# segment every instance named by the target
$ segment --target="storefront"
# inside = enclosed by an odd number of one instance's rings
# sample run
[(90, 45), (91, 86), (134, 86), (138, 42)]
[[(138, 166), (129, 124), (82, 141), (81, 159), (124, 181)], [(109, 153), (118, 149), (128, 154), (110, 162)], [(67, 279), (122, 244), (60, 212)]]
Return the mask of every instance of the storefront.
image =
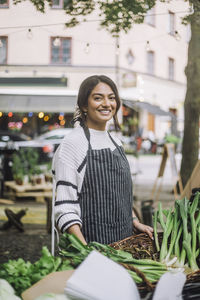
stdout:
[(5, 130), (10, 129), (20, 131), (32, 137), (49, 130), (59, 127), (72, 127), (71, 122), (76, 103), (77, 92), (59, 88), (21, 88), (5, 88), (0, 90), (0, 127)]

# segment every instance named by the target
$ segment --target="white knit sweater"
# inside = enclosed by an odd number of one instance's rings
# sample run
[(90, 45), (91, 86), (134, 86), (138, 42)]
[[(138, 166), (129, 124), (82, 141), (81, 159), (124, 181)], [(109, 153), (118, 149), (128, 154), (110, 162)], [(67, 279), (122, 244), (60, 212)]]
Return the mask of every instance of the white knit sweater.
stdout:
[[(63, 233), (66, 229), (74, 224), (82, 225), (80, 206), (78, 201), (78, 197), (81, 190), (86, 168), (86, 163), (81, 171), (78, 170), (86, 157), (88, 148), (88, 141), (85, 135), (82, 127), (76, 127), (68, 134), (67, 134), (55, 153), (53, 160), (52, 169), (55, 174), (54, 176), (57, 187), (55, 206), (55, 219), (58, 227)], [(89, 129), (90, 133), (90, 141), (92, 149), (97, 150), (109, 148), (113, 151), (115, 147), (109, 136), (107, 131), (98, 131), (93, 129)], [(117, 137), (112, 135), (112, 137), (118, 145), (121, 145), (121, 141)]]

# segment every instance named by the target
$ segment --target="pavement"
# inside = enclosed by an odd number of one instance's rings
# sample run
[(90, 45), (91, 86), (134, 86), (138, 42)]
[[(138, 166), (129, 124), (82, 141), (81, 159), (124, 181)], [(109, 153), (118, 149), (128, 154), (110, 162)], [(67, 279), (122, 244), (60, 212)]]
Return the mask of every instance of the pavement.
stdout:
[[(141, 155), (137, 158), (131, 155), (127, 155), (128, 160), (130, 164), (132, 175), (133, 181), (133, 185), (134, 205), (141, 216), (141, 208), (144, 203), (144, 201), (153, 200), (153, 208), (156, 209), (159, 201), (161, 202), (164, 208), (168, 208), (174, 205), (174, 201), (175, 199), (173, 191), (174, 182), (173, 182), (171, 166), (169, 161), (167, 161), (166, 165), (162, 179), (162, 183), (159, 195), (152, 193), (154, 185), (159, 186), (158, 173), (162, 159), (162, 155)], [(5, 209), (8, 208), (12, 210), (15, 213), (19, 212), (22, 208), (26, 210), (26, 214), (21, 220), (24, 225), (26, 233), (31, 234), (38, 234), (47, 233), (46, 225), (47, 219), (47, 207), (46, 203), (38, 203), (34, 200), (25, 199), (18, 199), (17, 201), (11, 202), (8, 204), (0, 202), (0, 226), (8, 220), (5, 214)], [(179, 153), (176, 156), (176, 163), (179, 170), (180, 167), (181, 157)], [(5, 195), (5, 198), (9, 199), (9, 195)], [(0, 234), (5, 231), (0, 230)]]

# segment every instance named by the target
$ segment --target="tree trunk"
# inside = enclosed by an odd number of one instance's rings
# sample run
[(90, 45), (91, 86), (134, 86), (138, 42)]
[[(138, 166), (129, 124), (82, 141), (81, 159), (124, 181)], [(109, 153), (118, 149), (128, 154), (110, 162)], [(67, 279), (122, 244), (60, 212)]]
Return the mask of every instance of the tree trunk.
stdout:
[(188, 55), (188, 63), (185, 71), (187, 78), (187, 89), (184, 107), (184, 132), (182, 150), (181, 175), (183, 186), (185, 186), (198, 160), (199, 150), (199, 127), (200, 105), (200, 5), (199, 1), (192, 0), (189, 2), (193, 3), (194, 13), (190, 16), (191, 30), (191, 39), (189, 44)]

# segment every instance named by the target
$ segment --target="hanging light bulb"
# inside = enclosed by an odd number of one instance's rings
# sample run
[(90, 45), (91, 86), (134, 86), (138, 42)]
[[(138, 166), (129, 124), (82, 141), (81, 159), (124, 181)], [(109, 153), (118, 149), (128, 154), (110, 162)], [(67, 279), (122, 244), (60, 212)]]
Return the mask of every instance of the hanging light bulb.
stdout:
[(117, 43), (116, 48), (115, 54), (118, 55), (120, 54), (120, 48), (119, 43)]
[(53, 44), (55, 47), (59, 47), (61, 45), (61, 41), (59, 37), (57, 37), (53, 40)]
[(3, 46), (2, 40), (0, 38), (0, 48), (4, 47)]
[(11, 113), (10, 111), (8, 114), (8, 117), (12, 117), (13, 115), (12, 111)]
[(151, 50), (150, 46), (150, 42), (148, 40), (146, 43), (146, 51), (150, 51)]
[(33, 33), (31, 29), (32, 28), (29, 28), (27, 33), (27, 37), (28, 39), (32, 39), (33, 37)]
[(84, 51), (87, 55), (90, 51), (90, 47), (91, 48), (89, 43), (86, 43), (86, 45), (84, 49)]
[(175, 31), (175, 39), (178, 41), (182, 40), (181, 39), (181, 37), (178, 31)]
[(39, 112), (38, 115), (38, 116), (41, 120), (44, 116), (44, 113), (43, 112)]
[(22, 120), (22, 121), (25, 125), (28, 121), (28, 118), (26, 117), (25, 116)]

